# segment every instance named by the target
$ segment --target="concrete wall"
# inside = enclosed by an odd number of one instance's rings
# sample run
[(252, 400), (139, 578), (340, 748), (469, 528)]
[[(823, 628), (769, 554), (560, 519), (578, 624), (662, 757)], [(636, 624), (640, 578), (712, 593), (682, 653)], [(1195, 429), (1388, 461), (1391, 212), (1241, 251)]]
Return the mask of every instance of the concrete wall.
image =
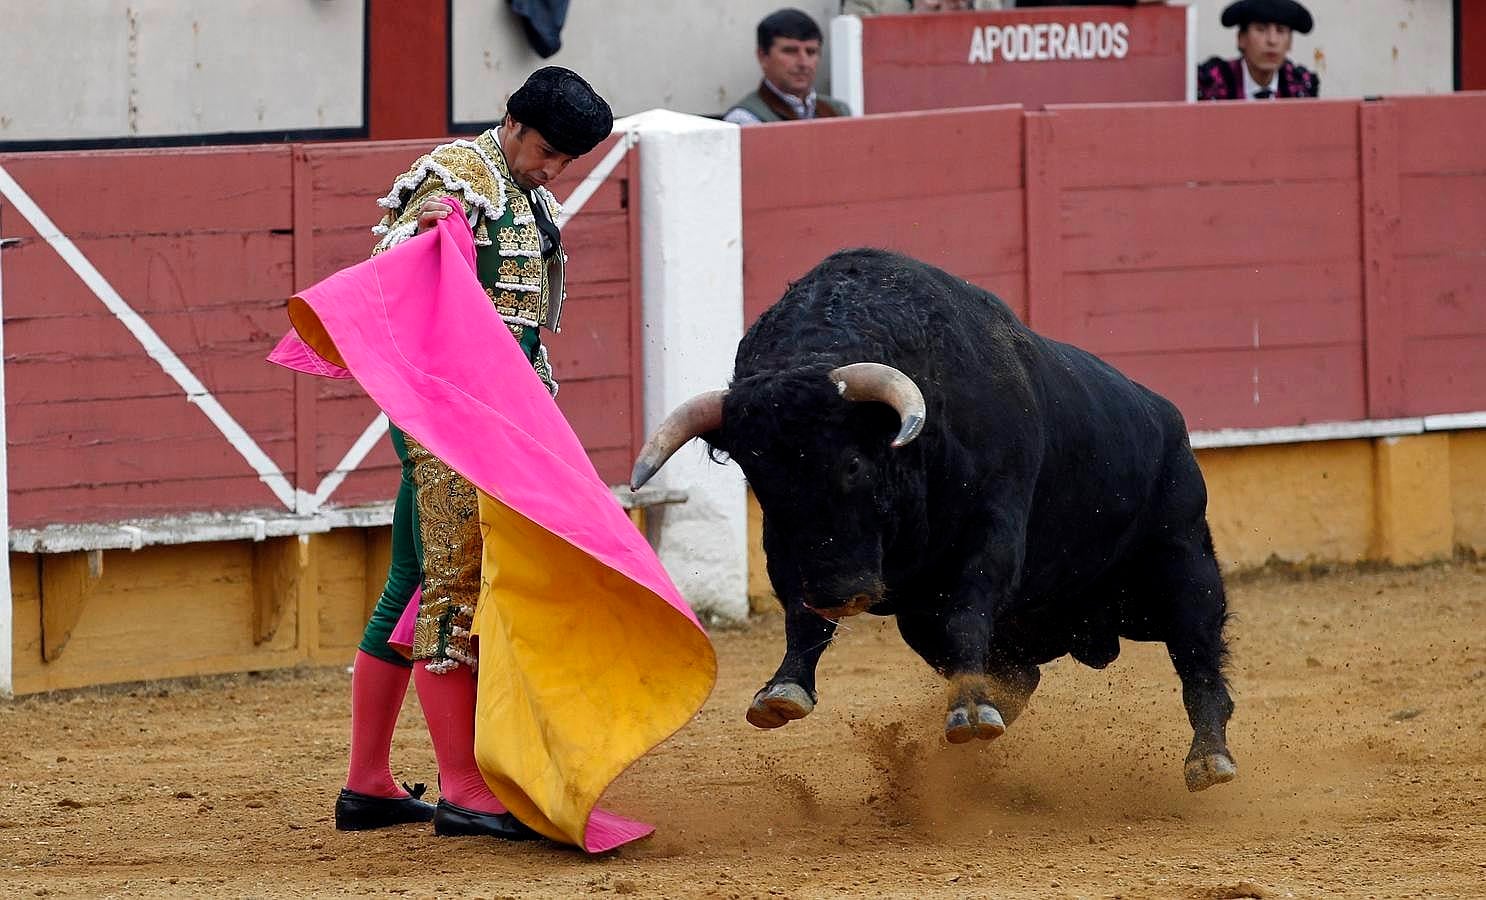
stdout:
[(251, 4), (163, 0), (0, 0), (0, 141), (103, 138), (362, 127), (364, 0), (260, 0)]
[[(1453, 91), (1453, 16), (1451, 0), (1304, 0), (1317, 23), (1310, 35), (1296, 35), (1292, 58), (1321, 75), (1322, 97), (1336, 98), (1415, 93), (1439, 93)], [(1201, 60), (1213, 55), (1236, 56), (1236, 30), (1220, 27), (1221, 12), (1232, 0), (1189, 0), (1198, 9), (1197, 58)]]
[[(647, 435), (657, 429), (672, 410), (692, 397), (726, 383), (743, 326), (740, 129), (733, 125), (656, 109), (622, 120), (616, 127), (632, 130), (638, 137), (641, 160), (639, 209), (642, 229), (644, 394), (643, 413)], [(650, 534), (665, 567), (693, 610), (728, 620), (746, 618), (746, 513), (744, 481), (736, 468), (712, 465), (696, 441), (681, 450), (657, 475), (652, 486), (686, 491), (686, 503), (658, 510)]]
[[(241, 132), (363, 128), (367, 0), (259, 0), (251, 5), (200, 0), (0, 0), (0, 141), (78, 140)], [(656, 107), (706, 115), (719, 113), (757, 81), (753, 31), (758, 20), (787, 0), (737, 0), (698, 3), (693, 0), (594, 0), (572, 4), (560, 53), (546, 61), (533, 53), (508, 5), (482, 0), (452, 0), (452, 110), (458, 123), (498, 119), (508, 95), (530, 71), (549, 62), (569, 66), (588, 76), (622, 116)], [(1321, 73), (1325, 97), (1444, 92), (1453, 88), (1452, 0), (1309, 0), (1319, 26), (1310, 36), (1297, 36), (1295, 58)], [(1189, 0), (1198, 9), (1198, 56), (1234, 53), (1234, 34), (1217, 23), (1226, 0)], [(816, 17), (826, 34), (840, 0), (788, 0)], [(829, 41), (821, 68), (820, 88), (829, 91)]]
[[(754, 54), (756, 24), (763, 16), (785, 5), (803, 9), (814, 17), (825, 34), (840, 0), (711, 0), (590, 0), (572, 3), (562, 37), (563, 49), (546, 61), (532, 52), (514, 17), (504, 6), (484, 0), (453, 0), (453, 104), (455, 121), (490, 121), (502, 115), (506, 98), (533, 69), (548, 64), (565, 65), (585, 75), (622, 116), (657, 107), (700, 115), (719, 114), (757, 83), (760, 74)], [(819, 70), (822, 90), (828, 88), (829, 59), (823, 59)]]

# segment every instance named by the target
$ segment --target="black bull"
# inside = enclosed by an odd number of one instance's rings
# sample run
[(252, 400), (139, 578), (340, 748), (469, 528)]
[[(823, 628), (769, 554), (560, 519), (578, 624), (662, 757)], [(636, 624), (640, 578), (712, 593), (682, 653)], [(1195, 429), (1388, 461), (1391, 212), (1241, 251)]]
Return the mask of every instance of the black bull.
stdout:
[(1018, 717), (1039, 681), (1039, 665), (1066, 654), (1099, 669), (1117, 658), (1120, 638), (1164, 642), (1182, 684), (1184, 702), (1194, 735), (1184, 774), (1192, 791), (1233, 779), (1236, 771), (1224, 734), (1233, 707), (1224, 678), (1226, 602), (1205, 516), (1206, 489), (1177, 408), (1087, 352), (1034, 334), (995, 296), (930, 265), (884, 251), (852, 250), (832, 255), (798, 282), (751, 327), (739, 345), (731, 387), (695, 397), (674, 411), (643, 449), (632, 480), (638, 487), (686, 441), (698, 435), (741, 467), (761, 506), (768, 573), (785, 610), (787, 646), (783, 662), (747, 711), (753, 725), (770, 729), (807, 715), (816, 704), (815, 667), (842, 616), (863, 612), (895, 616), (905, 642), (949, 681), (946, 738), (953, 743), (998, 736)]

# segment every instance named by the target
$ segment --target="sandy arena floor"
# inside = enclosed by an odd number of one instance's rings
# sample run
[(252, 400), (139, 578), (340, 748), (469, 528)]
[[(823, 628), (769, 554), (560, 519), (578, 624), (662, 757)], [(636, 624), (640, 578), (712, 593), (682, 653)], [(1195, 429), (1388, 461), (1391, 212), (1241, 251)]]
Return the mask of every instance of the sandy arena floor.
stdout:
[[(1190, 737), (1175, 678), (1160, 646), (1127, 644), (1123, 658), (1101, 673), (1064, 660), (1049, 666), (1027, 713), (999, 742), (951, 748), (940, 737), (941, 701), (937, 681), (885, 621), (861, 619), (843, 634), (822, 663), (821, 704), (811, 717), (774, 732), (758, 732), (743, 721), (744, 705), (778, 661), (783, 635), (778, 617), (716, 634), (722, 679), (697, 720), (620, 779), (607, 805), (660, 823), (656, 837), (594, 860), (551, 845), (504, 845), (485, 839), (437, 839), (422, 826), (358, 834), (336, 833), (329, 814), (343, 775), (350, 677), (340, 669), (155, 684), (0, 702), (0, 896), (249, 896), (564, 897), (588, 895), (729, 898), (778, 896), (1239, 898), (1244, 897), (1484, 897), (1486, 882), (1486, 563), (1418, 569), (1291, 578), (1270, 572), (1230, 585), (1237, 713), (1229, 737), (1240, 767), (1239, 781), (1192, 796), (1183, 789), (1181, 763)], [(394, 751), (395, 771), (409, 780), (434, 780), (433, 756), (410, 695)]]

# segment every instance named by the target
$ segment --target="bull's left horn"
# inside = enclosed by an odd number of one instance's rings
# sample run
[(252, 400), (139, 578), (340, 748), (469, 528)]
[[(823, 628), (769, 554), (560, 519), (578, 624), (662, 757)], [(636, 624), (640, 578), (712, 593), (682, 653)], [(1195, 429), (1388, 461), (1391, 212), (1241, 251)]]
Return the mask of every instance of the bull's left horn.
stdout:
[(648, 439), (635, 462), (630, 481), (631, 490), (637, 490), (651, 478), (679, 448), (692, 439), (720, 427), (723, 420), (723, 401), (727, 391), (719, 389), (696, 395), (676, 408)]
[(924, 397), (912, 379), (894, 367), (879, 363), (864, 362), (851, 364), (833, 369), (830, 375), (845, 399), (852, 401), (873, 401), (886, 403), (897, 411), (901, 423), (899, 432), (892, 442), (893, 447), (902, 447), (916, 438), (924, 426), (927, 412)]

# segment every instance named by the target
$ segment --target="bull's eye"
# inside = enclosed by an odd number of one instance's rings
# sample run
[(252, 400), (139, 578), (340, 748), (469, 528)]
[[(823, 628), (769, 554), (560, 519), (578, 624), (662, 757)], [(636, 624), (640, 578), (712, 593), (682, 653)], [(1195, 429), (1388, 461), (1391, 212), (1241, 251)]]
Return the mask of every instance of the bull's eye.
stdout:
[(843, 486), (848, 489), (854, 488), (860, 484), (866, 475), (866, 465), (862, 458), (853, 452), (847, 456), (842, 467), (842, 476)]

